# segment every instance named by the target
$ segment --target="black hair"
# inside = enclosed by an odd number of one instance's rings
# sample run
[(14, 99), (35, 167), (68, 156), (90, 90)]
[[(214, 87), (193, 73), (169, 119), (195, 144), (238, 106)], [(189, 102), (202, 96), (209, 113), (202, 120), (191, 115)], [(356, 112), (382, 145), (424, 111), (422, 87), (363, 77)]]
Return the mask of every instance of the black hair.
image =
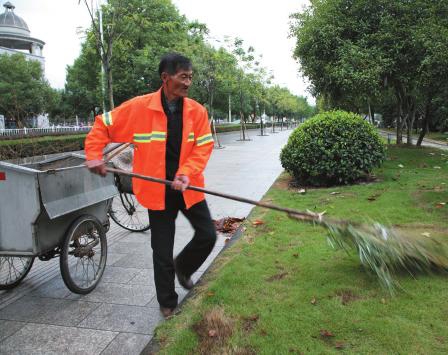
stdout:
[(176, 53), (168, 53), (162, 57), (159, 66), (159, 76), (161, 76), (163, 72), (167, 72), (168, 74), (172, 75), (176, 74), (179, 70), (192, 70), (192, 64), (190, 60), (186, 57), (180, 54)]

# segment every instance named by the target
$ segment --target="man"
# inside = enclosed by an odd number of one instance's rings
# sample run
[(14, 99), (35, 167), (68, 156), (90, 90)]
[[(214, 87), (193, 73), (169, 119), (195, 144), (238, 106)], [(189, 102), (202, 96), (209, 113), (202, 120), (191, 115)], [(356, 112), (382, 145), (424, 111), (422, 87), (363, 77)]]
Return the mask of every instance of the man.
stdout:
[[(191, 276), (207, 258), (214, 246), (216, 239), (216, 232), (203, 194), (186, 189), (190, 183), (195, 186), (204, 187), (203, 171), (214, 148), (206, 108), (186, 96), (192, 81), (192, 65), (189, 59), (181, 55), (173, 53), (164, 56), (159, 65), (159, 74), (163, 83), (161, 88), (156, 92), (131, 99), (113, 110), (97, 117), (94, 125), (85, 142), (86, 164), (91, 171), (103, 175), (107, 174), (102, 159), (102, 150), (109, 142), (132, 142), (134, 146), (133, 172), (173, 181), (171, 187), (138, 179), (133, 179), (133, 187), (134, 193), (139, 202), (148, 209), (151, 228), (151, 244), (153, 251), (154, 275), (157, 297), (162, 314), (166, 317), (172, 315), (178, 301), (174, 282), (176, 273), (179, 283), (188, 290), (193, 287)], [(175, 222), (179, 210), (185, 215), (195, 230), (193, 238), (173, 261)]]

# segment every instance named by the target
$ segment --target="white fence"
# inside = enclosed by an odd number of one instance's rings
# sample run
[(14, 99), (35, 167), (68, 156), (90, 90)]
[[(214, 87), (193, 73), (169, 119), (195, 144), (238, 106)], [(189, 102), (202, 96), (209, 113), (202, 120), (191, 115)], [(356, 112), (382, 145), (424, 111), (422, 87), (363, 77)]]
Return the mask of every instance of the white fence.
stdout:
[(90, 131), (91, 127), (87, 126), (80, 127), (74, 126), (76, 127), (63, 127), (54, 126), (46, 128), (34, 128), (12, 129), (0, 129), (0, 137), (9, 137), (22, 136), (43, 135), (47, 134), (68, 133), (84, 133)]

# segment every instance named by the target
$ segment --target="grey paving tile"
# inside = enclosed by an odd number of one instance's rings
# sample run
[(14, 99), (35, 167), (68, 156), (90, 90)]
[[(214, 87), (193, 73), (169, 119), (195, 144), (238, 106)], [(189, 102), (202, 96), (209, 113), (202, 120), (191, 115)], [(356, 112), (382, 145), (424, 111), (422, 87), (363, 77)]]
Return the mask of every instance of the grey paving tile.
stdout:
[(148, 286), (155, 287), (154, 280), (154, 270), (152, 269), (142, 269), (138, 271), (138, 272), (135, 276), (135, 277), (131, 279), (128, 283), (131, 284), (144, 285)]
[(127, 305), (131, 305), (142, 306), (146, 305), (155, 294), (155, 290), (153, 287), (141, 285), (134, 285), (110, 283), (106, 283), (102, 282), (90, 293), (86, 295), (80, 295), (72, 294), (67, 298), (72, 299), (82, 299), (83, 301), (98, 302)]
[(127, 254), (123, 253), (113, 253), (108, 251), (107, 256), (106, 266), (107, 265), (112, 265), (119, 260), (123, 258), (128, 256)]
[(146, 345), (151, 339), (151, 336), (147, 335), (139, 334), (124, 333), (120, 333), (109, 345), (100, 355), (124, 355), (122, 354), (131, 355), (139, 355)]
[(139, 255), (135, 256), (130, 254), (127, 254), (126, 256), (120, 259), (112, 264), (110, 265), (115, 266), (129, 268), (151, 269), (153, 268), (152, 254), (149, 256), (145, 256)]
[(135, 277), (140, 271), (139, 269), (133, 268), (125, 268), (113, 266), (107, 266), (102, 277), (102, 282), (125, 283), (127, 283)]
[(34, 291), (30, 294), (33, 296), (44, 297), (57, 298), (61, 298), (61, 299), (65, 298), (72, 293), (66, 286), (62, 279), (60, 275), (47, 282), (40, 286)]
[(148, 243), (130, 242), (126, 240), (124, 241), (117, 242), (107, 249), (112, 253), (123, 253), (135, 255), (147, 255), (152, 254), (152, 250), (149, 241)]
[[(23, 322), (12, 321), (6, 320), (0, 320), (0, 342), (9, 336), (13, 334), (19, 330), (27, 324)], [(2, 345), (0, 343), (0, 351), (1, 349)]]
[(150, 247), (151, 239), (151, 235), (150, 231), (146, 231), (148, 232), (136, 233), (131, 233), (123, 238), (122, 240), (121, 238), (121, 242), (140, 243), (147, 243)]
[(75, 326), (99, 305), (98, 303), (92, 303), (85, 300), (79, 301), (68, 300), (25, 296), (2, 310), (0, 315), (0, 319), (12, 320), (39, 323), (70, 326)]
[(78, 325), (80, 327), (114, 331), (136, 333), (152, 335), (155, 327), (163, 318), (158, 309), (144, 307), (112, 304), (103, 304)]
[(37, 355), (59, 355), (84, 354), (93, 355), (100, 354), (118, 334), (113, 332), (87, 329), (29, 323), (13, 335), (9, 337), (1, 344), (0, 351), (1, 354), (20, 355), (30, 354)]

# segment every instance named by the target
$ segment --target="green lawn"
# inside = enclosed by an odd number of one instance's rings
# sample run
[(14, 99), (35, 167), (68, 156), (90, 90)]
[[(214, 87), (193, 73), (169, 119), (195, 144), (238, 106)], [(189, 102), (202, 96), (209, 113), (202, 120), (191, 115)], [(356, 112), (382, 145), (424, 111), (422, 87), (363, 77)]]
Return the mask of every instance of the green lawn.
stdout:
[[(356, 255), (333, 249), (327, 244), (325, 230), (291, 220), (284, 214), (256, 208), (246, 223), (246, 229), (241, 239), (219, 256), (202, 283), (194, 289), (194, 295), (183, 305), (181, 313), (160, 326), (156, 333), (163, 354), (285, 354), (293, 353), (412, 354), (440, 354), (448, 352), (448, 275), (441, 273), (411, 276), (404, 273), (397, 278), (405, 291), (392, 297), (380, 287), (374, 275), (362, 267)], [(329, 216), (360, 221), (375, 220), (401, 228), (411, 233), (429, 233), (430, 237), (448, 241), (448, 203), (448, 167), (448, 153), (438, 150), (389, 146), (388, 158), (382, 168), (376, 171), (377, 182), (352, 186), (318, 189), (308, 189), (306, 194), (297, 194), (297, 188), (288, 187), (289, 177), (284, 173), (263, 199), (282, 206), (303, 210), (326, 211)], [(256, 226), (252, 223), (256, 220), (265, 222)]]

